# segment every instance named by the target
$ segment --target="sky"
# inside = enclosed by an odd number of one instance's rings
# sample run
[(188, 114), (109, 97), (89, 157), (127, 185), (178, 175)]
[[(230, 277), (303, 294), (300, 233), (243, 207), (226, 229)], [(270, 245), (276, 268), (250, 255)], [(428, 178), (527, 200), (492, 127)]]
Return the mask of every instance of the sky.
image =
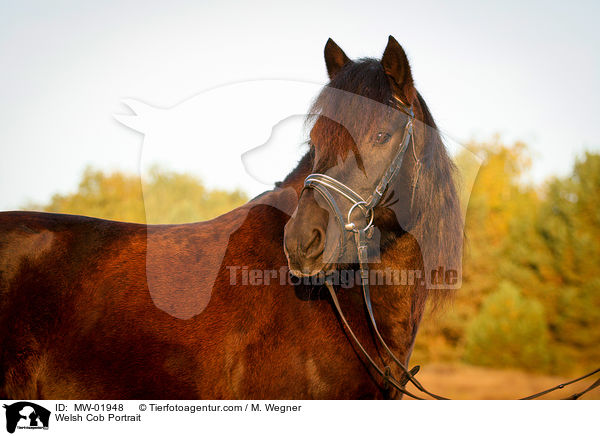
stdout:
[[(503, 2), (303, 1), (299, 2), (151, 1), (109, 0), (101, 2), (29, 1), (0, 3), (0, 210), (17, 209), (31, 202), (47, 202), (53, 193), (74, 191), (86, 166), (135, 172), (144, 171), (144, 136), (116, 120), (114, 114), (132, 113), (121, 101), (128, 98), (160, 108), (176, 108), (213, 89), (258, 79), (323, 84), (327, 81), (322, 49), (330, 36), (352, 57), (381, 57), (389, 35), (394, 35), (408, 54), (417, 87), (426, 100), (441, 130), (454, 141), (487, 140), (499, 133), (506, 143), (521, 139), (531, 147), (533, 165), (530, 179), (537, 183), (552, 175), (567, 176), (576, 158), (586, 150), (600, 152), (600, 35), (595, 29), (600, 13), (600, 2)], [(229, 148), (197, 143), (180, 161), (204, 159), (204, 165), (222, 169), (223, 177), (211, 176), (208, 185), (228, 187), (238, 179), (227, 165), (228, 159), (241, 159)], [(298, 157), (291, 152), (288, 161), (264, 161), (264, 165), (288, 170)], [(264, 122), (259, 98), (248, 117), (256, 123)], [(189, 168), (176, 162), (167, 163), (176, 170)], [(234, 121), (223, 133), (236, 127)], [(245, 188), (242, 177), (236, 185)]]

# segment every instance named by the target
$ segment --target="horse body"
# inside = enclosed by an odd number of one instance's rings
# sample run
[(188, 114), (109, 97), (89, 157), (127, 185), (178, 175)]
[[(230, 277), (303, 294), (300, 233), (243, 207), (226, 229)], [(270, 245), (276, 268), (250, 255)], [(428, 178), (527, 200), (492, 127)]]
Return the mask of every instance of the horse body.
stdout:
[[(284, 226), (290, 216), (273, 206), (251, 203), (212, 222), (187, 225), (147, 226), (65, 215), (21, 212), (0, 213), (0, 334), (3, 339), (0, 360), (0, 396), (14, 398), (75, 399), (144, 398), (378, 398), (384, 394), (355, 355), (326, 299), (302, 298), (302, 289), (273, 280), (269, 286), (231, 285), (229, 265), (238, 265), (243, 258), (248, 269), (279, 270), (288, 266), (282, 250)], [(187, 240), (191, 251), (204, 252), (210, 244), (212, 229), (241, 214), (247, 214), (243, 224), (231, 237), (208, 304), (203, 312), (186, 320), (175, 318), (157, 307), (147, 287), (147, 248), (152, 238), (176, 241), (179, 237)], [(176, 274), (179, 264), (194, 263), (196, 259), (177, 258), (181, 248), (175, 243), (161, 245), (161, 251), (152, 255), (177, 260), (165, 263), (161, 274)], [(348, 289), (343, 296), (353, 323), (365, 338), (369, 338), (360, 304), (355, 304), (357, 289)], [(394, 338), (415, 338), (410, 324), (394, 326)], [(387, 301), (381, 321), (385, 327), (391, 323), (384, 320), (392, 309)], [(203, 276), (192, 278), (188, 285), (201, 287)], [(397, 304), (411, 304), (409, 293), (404, 299)]]

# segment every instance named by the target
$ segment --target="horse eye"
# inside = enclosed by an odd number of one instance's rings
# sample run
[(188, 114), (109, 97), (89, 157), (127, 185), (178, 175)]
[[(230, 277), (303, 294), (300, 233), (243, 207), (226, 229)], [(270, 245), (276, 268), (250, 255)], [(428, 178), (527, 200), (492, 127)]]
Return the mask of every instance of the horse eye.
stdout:
[(387, 143), (390, 140), (391, 136), (389, 133), (383, 132), (379, 132), (375, 135), (374, 139), (374, 143), (379, 145)]

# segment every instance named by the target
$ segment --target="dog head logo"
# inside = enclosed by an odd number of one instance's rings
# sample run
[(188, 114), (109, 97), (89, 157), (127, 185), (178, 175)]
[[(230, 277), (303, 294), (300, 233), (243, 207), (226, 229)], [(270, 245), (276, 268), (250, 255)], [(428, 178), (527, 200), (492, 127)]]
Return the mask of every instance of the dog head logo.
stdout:
[[(406, 114), (386, 104), (340, 89), (317, 84), (284, 80), (258, 80), (227, 85), (209, 90), (169, 108), (158, 108), (134, 99), (121, 100), (132, 113), (115, 115), (117, 121), (144, 135), (140, 166), (143, 174), (156, 163), (198, 175), (205, 180), (219, 180), (228, 183), (221, 188), (232, 189), (242, 188), (255, 197), (252, 201), (204, 230), (211, 239), (210, 249), (205, 252), (197, 250), (182, 250), (176, 258), (166, 256), (160, 228), (147, 227), (146, 275), (149, 292), (156, 307), (179, 319), (189, 319), (201, 313), (207, 306), (217, 279), (227, 265), (223, 264), (230, 238), (242, 225), (251, 209), (256, 206), (276, 208), (290, 216), (294, 214), (298, 203), (298, 192), (290, 186), (282, 188), (275, 183), (284, 179), (310, 149), (309, 140), (318, 120), (324, 120), (319, 127), (324, 136), (319, 142), (330, 147), (334, 140), (347, 145), (351, 153), (336, 153), (326, 162), (327, 174), (353, 175), (355, 184), (372, 193), (392, 159), (367, 159), (373, 149), (366, 135), (375, 120), (404, 119)], [(439, 278), (460, 270), (454, 260), (462, 257), (452, 255), (437, 257), (437, 253), (446, 253), (445, 241), (435, 229), (434, 219), (415, 218), (429, 216), (423, 213), (434, 198), (424, 181), (439, 176), (436, 165), (426, 163), (402, 192), (422, 200), (409, 213), (406, 203), (390, 195), (401, 191), (392, 191), (385, 204), (389, 218), (399, 220), (394, 228), (411, 229), (423, 252), (428, 286), (448, 288), (448, 282)], [(467, 199), (479, 165), (479, 159), (469, 159), (468, 173), (461, 172), (462, 187), (461, 196)], [(331, 227), (326, 259), (334, 257), (339, 231), (334, 215), (330, 213), (327, 227)], [(164, 211), (164, 203), (144, 200), (147, 222), (158, 222), (154, 218)], [(380, 233), (375, 227), (370, 237), (370, 262), (379, 262)], [(420, 138), (439, 137), (426, 123), (412, 120)], [(343, 263), (354, 263), (355, 252), (347, 251), (338, 256)], [(164, 275), (164, 265), (168, 263), (176, 274)], [(446, 141), (456, 152), (464, 149), (459, 144)], [(417, 155), (413, 144), (408, 156), (416, 161)], [(318, 196), (319, 208), (327, 210), (328, 206)], [(145, 197), (147, 186), (142, 177), (142, 191)], [(447, 203), (440, 193), (439, 208)], [(316, 94), (320, 103), (316, 106), (311, 103)], [(464, 221), (464, 209), (461, 223), (455, 226), (458, 232)], [(458, 276), (452, 286), (460, 287)], [(266, 190), (271, 191), (269, 195), (259, 195)], [(194, 238), (201, 234), (194, 230)], [(191, 277), (203, 277), (193, 281)], [(362, 150), (355, 144), (362, 144)]]
[(11, 405), (2, 405), (6, 410), (6, 428), (9, 433), (14, 433), (16, 429), (48, 429), (51, 412), (43, 407), (30, 402), (18, 402)]

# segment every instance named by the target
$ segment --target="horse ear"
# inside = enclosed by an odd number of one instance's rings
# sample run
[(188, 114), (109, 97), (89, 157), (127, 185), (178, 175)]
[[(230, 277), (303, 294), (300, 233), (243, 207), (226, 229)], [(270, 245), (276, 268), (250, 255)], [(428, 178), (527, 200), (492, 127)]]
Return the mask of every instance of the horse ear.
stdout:
[(406, 99), (404, 101), (410, 105), (416, 97), (416, 91), (414, 87), (410, 66), (405, 52), (401, 46), (394, 37), (390, 35), (388, 41), (386, 48), (382, 57), (381, 62), (385, 72), (392, 81), (394, 87), (397, 87), (397, 91), (401, 93), (401, 98)]
[(336, 74), (342, 69), (344, 65), (351, 61), (340, 47), (330, 38), (329, 38), (325, 46), (324, 52), (326, 65), (329, 76), (332, 80)]

